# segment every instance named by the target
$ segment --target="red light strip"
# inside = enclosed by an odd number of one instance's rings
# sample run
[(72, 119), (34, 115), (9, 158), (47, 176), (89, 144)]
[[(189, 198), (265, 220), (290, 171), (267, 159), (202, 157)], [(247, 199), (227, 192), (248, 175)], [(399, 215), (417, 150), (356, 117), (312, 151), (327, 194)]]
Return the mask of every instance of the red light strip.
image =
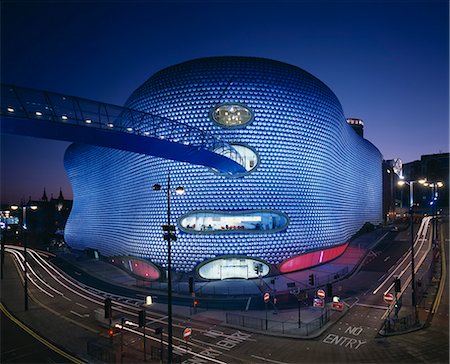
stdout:
[(280, 273), (287, 273), (304, 269), (321, 264), (325, 263), (336, 258), (342, 254), (346, 249), (349, 243), (345, 243), (345, 244), (335, 247), (327, 249), (304, 254), (297, 256), (289, 258), (280, 264)]

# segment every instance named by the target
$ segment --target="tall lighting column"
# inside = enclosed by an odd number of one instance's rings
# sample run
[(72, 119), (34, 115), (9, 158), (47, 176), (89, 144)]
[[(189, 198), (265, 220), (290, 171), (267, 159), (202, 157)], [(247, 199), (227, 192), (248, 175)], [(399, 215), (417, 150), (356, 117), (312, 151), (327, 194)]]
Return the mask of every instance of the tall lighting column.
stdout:
[(38, 206), (30, 205), (26, 205), (22, 206), (12, 205), (11, 208), (13, 210), (18, 210), (20, 207), (22, 210), (22, 225), (24, 236), (24, 303), (25, 311), (29, 310), (28, 309), (28, 289), (27, 268), (27, 255), (28, 235), (27, 224), (26, 220), (27, 214), (27, 209), (36, 210)]
[[(170, 173), (169, 169), (167, 177), (167, 224), (162, 226), (164, 234), (164, 238), (167, 242), (167, 270), (168, 292), (168, 363), (173, 363), (173, 335), (172, 312), (172, 287), (171, 264), (171, 241), (176, 241), (175, 226), (171, 224), (171, 196)], [(175, 190), (176, 194), (180, 195), (184, 194), (185, 191), (183, 187), (177, 187)], [(158, 191), (162, 189), (160, 184), (153, 185), (153, 190)]]
[(414, 224), (413, 211), (414, 199), (413, 197), (414, 183), (418, 182), (421, 184), (425, 184), (427, 179), (423, 179), (416, 181), (409, 181), (399, 180), (398, 185), (402, 186), (406, 183), (410, 189), (410, 223), (411, 245), (411, 277), (412, 299), (412, 304), (414, 311), (414, 319), (417, 324), (418, 318), (418, 314), (416, 300), (416, 293), (415, 288), (416, 290), (415, 277), (415, 269), (414, 246)]
[(428, 181), (427, 181), (424, 185), (431, 188), (432, 190), (432, 196), (431, 200), (430, 205), (432, 205), (433, 220), (433, 232), (432, 237), (433, 243), (438, 239), (437, 228), (437, 210), (438, 192), (438, 188), (440, 188), (444, 186), (443, 182), (439, 181), (434, 182)]

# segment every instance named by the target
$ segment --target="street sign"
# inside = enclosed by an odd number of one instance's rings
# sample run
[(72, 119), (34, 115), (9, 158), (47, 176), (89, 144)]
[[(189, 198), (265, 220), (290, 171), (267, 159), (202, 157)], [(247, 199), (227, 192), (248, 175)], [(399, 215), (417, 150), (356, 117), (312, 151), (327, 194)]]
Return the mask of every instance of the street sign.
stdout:
[(263, 298), (265, 303), (268, 303), (270, 299), (270, 294), (267, 292), (265, 292)]
[(390, 293), (385, 293), (383, 297), (385, 302), (389, 304), (393, 302), (394, 300), (394, 295)]
[(343, 311), (343, 303), (341, 302), (333, 302), (332, 305), (332, 309), (338, 311)]
[(317, 295), (319, 299), (324, 299), (326, 295), (325, 296), (325, 291), (321, 289), (320, 288), (317, 292)]
[(324, 301), (323, 299), (315, 298), (313, 302), (313, 307), (325, 308), (324, 307)]
[(192, 332), (192, 329), (190, 327), (186, 327), (183, 332), (183, 339), (185, 340), (189, 340), (191, 336)]

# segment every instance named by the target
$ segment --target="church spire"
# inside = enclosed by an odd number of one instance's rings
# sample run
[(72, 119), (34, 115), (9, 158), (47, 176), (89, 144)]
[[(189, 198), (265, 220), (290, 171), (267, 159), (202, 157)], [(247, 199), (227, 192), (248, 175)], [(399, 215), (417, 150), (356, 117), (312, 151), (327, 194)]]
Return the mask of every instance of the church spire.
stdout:
[(60, 192), (58, 198), (60, 200), (64, 200), (64, 195), (63, 197), (61, 186), (60, 188)]
[(48, 198), (46, 194), (46, 189), (44, 188), (43, 194), (41, 198), (41, 200), (47, 202), (48, 200)]

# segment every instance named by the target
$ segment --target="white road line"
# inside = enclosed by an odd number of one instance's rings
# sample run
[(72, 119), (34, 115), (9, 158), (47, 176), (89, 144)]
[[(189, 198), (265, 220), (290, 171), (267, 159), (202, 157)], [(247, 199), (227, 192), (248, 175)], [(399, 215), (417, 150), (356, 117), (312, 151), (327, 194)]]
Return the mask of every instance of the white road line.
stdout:
[(164, 316), (158, 319), (155, 319), (147, 321), (146, 322), (147, 325), (153, 323), (157, 322), (161, 323), (165, 323), (165, 321), (164, 321), (167, 317), (168, 319), (168, 316)]
[[(191, 351), (188, 353), (196, 357), (213, 362), (219, 364), (227, 364), (227, 363), (195, 352)], [(122, 330), (128, 331), (140, 336), (144, 336), (142, 332), (131, 329), (124, 326)], [(186, 352), (185, 349), (184, 344), (182, 348), (182, 346), (173, 345), (173, 347), (181, 352)], [(152, 340), (160, 343), (162, 341), (161, 340), (151, 336), (147, 336), (147, 340)], [(167, 341), (162, 340), (164, 345), (168, 345)], [(119, 328), (121, 328), (121, 324), (116, 324), (115, 326)], [(179, 341), (185, 341), (181, 339), (180, 339)], [(286, 363), (279, 363), (282, 364), (288, 364)], [(176, 339), (175, 336), (174, 339)]]
[(388, 307), (386, 306), (372, 305), (360, 303), (356, 303), (357, 306), (359, 306), (373, 308), (378, 309), (387, 310)]
[[(398, 268), (407, 260), (411, 253), (409, 250), (408, 252), (404, 257), (400, 263), (396, 264), (396, 269), (393, 270), (388, 276), (372, 293), (375, 294), (385, 285), (387, 281), (391, 279), (397, 269)], [(419, 238), (418, 240), (417, 238), (414, 244), (415, 252), (415, 256), (419, 253), (424, 243), (422, 240), (421, 246), (417, 250), (416, 246), (419, 242)], [(420, 232), (426, 224), (428, 230), (429, 219), (424, 219), (420, 228), (419, 231)], [(393, 285), (393, 283), (392, 283), (388, 290), (388, 292)], [(400, 277), (403, 273), (403, 272), (399, 274)]]
[(73, 300), (63, 295), (62, 298), (63, 298), (69, 301), (71, 301)]
[(86, 316), (84, 315), (83, 315), (77, 312), (71, 310), (70, 313), (71, 313), (81, 318), (83, 318)]
[(389, 256), (385, 258), (384, 261), (385, 262), (390, 259), (390, 256)]
[(250, 356), (256, 359), (261, 360), (272, 363), (281, 364), (288, 364), (288, 363), (277, 361), (269, 359), (263, 357), (255, 356), (257, 355), (252, 355)]
[(75, 304), (86, 309), (88, 308), (88, 307), (80, 303), (76, 302), (75, 303)]

